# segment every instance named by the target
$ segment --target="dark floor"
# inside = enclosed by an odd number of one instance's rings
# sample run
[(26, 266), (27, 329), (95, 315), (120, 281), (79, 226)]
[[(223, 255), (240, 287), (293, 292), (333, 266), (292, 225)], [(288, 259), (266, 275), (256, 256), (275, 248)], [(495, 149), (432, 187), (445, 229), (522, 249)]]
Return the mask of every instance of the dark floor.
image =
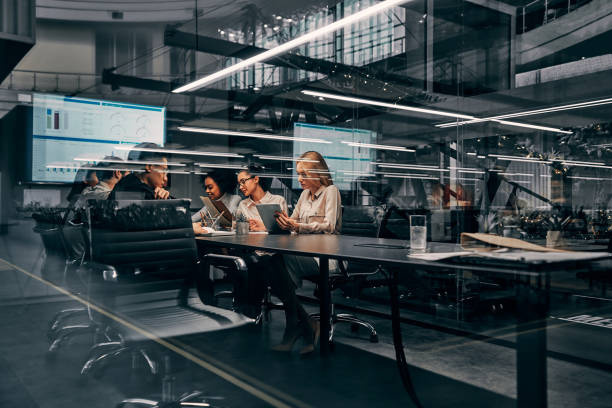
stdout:
[[(274, 353), (268, 348), (279, 341), (283, 330), (283, 315), (273, 311), (272, 319), (261, 327), (250, 326), (229, 331), (182, 337), (172, 341), (182, 355), (148, 344), (155, 356), (170, 355), (172, 360), (172, 372), (178, 393), (196, 389), (203, 391), (215, 405), (224, 407), (305, 406), (414, 406), (403, 388), (396, 366), (389, 319), (385, 318), (386, 306), (368, 302), (341, 300), (349, 306), (364, 306), (371, 312), (362, 316), (373, 322), (379, 332), (380, 343), (369, 343), (367, 334), (339, 326), (336, 335), (335, 349), (329, 358), (322, 358), (317, 354), (302, 359), (297, 353)], [(80, 337), (50, 358), (46, 351), (48, 344), (46, 337), (47, 324), (57, 311), (78, 304), (50, 286), (29, 277), (27, 271), (39, 277), (44, 260), (39, 238), (31, 233), (31, 224), (21, 221), (2, 236), (0, 270), (4, 283), (0, 288), (0, 407), (110, 407), (127, 397), (155, 398), (161, 391), (161, 379), (148, 375), (141, 361), (119, 360), (99, 374), (84, 381), (78, 374), (91, 341), (87, 336)], [(514, 331), (510, 314), (490, 314), (466, 321), (453, 319), (451, 313), (404, 310), (402, 314), (406, 322), (402, 326), (406, 354), (417, 394), (424, 407), (467, 407), (516, 406)], [(610, 326), (572, 322), (570, 317), (587, 314), (607, 318), (612, 317), (612, 304), (609, 298), (594, 295), (586, 298), (588, 288), (571, 276), (559, 283), (573, 289), (568, 293), (554, 298), (552, 315), (548, 322), (548, 394), (550, 407), (609, 407), (609, 385), (612, 381), (612, 355), (610, 347)], [(46, 277), (61, 278), (61, 271), (48, 271)], [(481, 338), (465, 337), (463, 332), (477, 332)], [(312, 289), (305, 287), (301, 294), (309, 297)]]

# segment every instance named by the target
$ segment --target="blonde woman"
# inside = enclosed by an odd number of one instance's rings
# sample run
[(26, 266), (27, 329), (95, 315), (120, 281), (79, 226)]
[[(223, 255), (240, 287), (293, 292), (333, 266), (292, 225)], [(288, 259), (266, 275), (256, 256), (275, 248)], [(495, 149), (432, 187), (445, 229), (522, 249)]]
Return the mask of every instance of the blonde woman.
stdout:
[[(296, 163), (296, 168), (299, 184), (304, 189), (290, 217), (284, 212), (278, 214), (277, 221), (281, 228), (298, 233), (321, 233), (336, 234), (340, 232), (341, 224), (341, 197), (338, 189), (333, 183), (329, 169), (324, 159), (319, 152), (309, 151), (300, 156)], [(284, 267), (277, 270), (270, 278), (270, 283), (274, 294), (282, 300), (285, 306), (286, 326), (282, 343), (273, 348), (279, 351), (290, 351), (298, 338), (304, 336), (306, 343), (299, 353), (306, 354), (314, 351), (319, 335), (319, 322), (312, 320), (298, 299), (295, 292), (296, 288), (301, 285), (301, 277), (318, 275), (318, 265), (315, 258), (283, 255), (282, 260)]]

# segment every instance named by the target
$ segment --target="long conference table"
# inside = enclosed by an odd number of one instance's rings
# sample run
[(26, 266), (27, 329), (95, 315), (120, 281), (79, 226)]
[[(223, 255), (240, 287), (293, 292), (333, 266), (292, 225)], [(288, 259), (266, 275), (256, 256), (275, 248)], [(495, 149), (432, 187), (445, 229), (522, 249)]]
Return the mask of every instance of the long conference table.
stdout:
[[(329, 283), (329, 259), (357, 261), (387, 268), (391, 274), (389, 281), (391, 298), (391, 311), (394, 343), (398, 367), (405, 387), (417, 406), (421, 406), (411, 382), (401, 337), (399, 307), (397, 300), (397, 285), (403, 271), (416, 270), (468, 270), (472, 272), (502, 277), (514, 283), (517, 297), (516, 361), (517, 365), (517, 407), (547, 407), (547, 368), (546, 320), (549, 308), (550, 274), (555, 271), (581, 268), (585, 266), (585, 261), (566, 259), (548, 262), (500, 262), (495, 259), (464, 263), (416, 259), (408, 256), (409, 249), (405, 241), (344, 235), (325, 235), (321, 234), (285, 235), (250, 234), (246, 235), (197, 237), (198, 244), (207, 248), (222, 248), (248, 250), (261, 250), (283, 254), (319, 257), (319, 278), (321, 339), (320, 352), (323, 357), (330, 354), (329, 334), (330, 330), (331, 297)], [(428, 243), (428, 254), (445, 253), (462, 251), (458, 245), (445, 243)], [(529, 330), (522, 329), (529, 324)]]

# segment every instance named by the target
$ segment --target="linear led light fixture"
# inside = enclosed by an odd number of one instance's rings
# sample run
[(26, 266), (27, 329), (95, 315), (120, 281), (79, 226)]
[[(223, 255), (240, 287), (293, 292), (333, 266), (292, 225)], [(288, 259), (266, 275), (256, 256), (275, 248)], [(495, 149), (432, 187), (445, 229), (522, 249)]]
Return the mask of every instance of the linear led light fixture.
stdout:
[(371, 144), (367, 143), (355, 142), (341, 141), (341, 143), (346, 144), (353, 147), (360, 147), (372, 149), (384, 150), (397, 151), (412, 152), (416, 152), (416, 150), (407, 148), (402, 146), (385, 145), (377, 144)]
[(347, 178), (341, 177), (339, 179), (345, 182), (367, 183), (380, 183), (382, 184), (380, 180), (364, 180), (352, 178)]
[(236, 72), (240, 71), (257, 63), (265, 61), (273, 57), (287, 52), (311, 41), (312, 40), (333, 32), (393, 7), (407, 2), (411, 0), (386, 0), (362, 10), (356, 13), (341, 19), (331, 24), (324, 26), (285, 43), (237, 63), (226, 68), (187, 84), (173, 90), (174, 93), (179, 93), (197, 89), (220, 80)]
[(314, 163), (318, 163), (319, 161), (318, 160), (310, 159), (295, 157), (271, 156), (273, 155), (254, 155), (260, 159), (265, 160), (286, 161), (296, 161)]
[(424, 171), (447, 172), (451, 171), (449, 169), (445, 169), (432, 167), (420, 167), (408, 165), (395, 164), (389, 163), (380, 163), (379, 162), (378, 167), (386, 168), (399, 169), (415, 170)]
[(452, 112), (402, 105), (396, 104), (375, 100), (361, 98), (323, 92), (307, 90), (302, 90), (301, 92), (306, 95), (317, 97), (337, 100), (368, 105), (377, 106), (387, 108), (421, 113), (456, 118), (472, 120), (470, 119), (477, 119), (473, 116)]
[(196, 166), (203, 168), (212, 168), (233, 169), (244, 170), (248, 169), (248, 167), (244, 165), (221, 164), (206, 163), (195, 163)]
[(519, 159), (531, 161), (537, 161), (541, 160), (539, 158), (522, 156), (503, 155), (499, 154), (488, 154), (489, 157), (501, 158), (510, 160), (511, 159)]
[(521, 173), (511, 173), (501, 172), (498, 174), (508, 176), (519, 176), (530, 177), (534, 177), (534, 175), (533, 174)]
[(223, 157), (234, 158), (243, 158), (245, 156), (233, 153), (215, 152), (207, 152), (191, 150), (170, 149), (154, 148), (141, 148), (133, 146), (120, 145), (115, 148), (118, 150), (125, 150), (132, 151), (130, 150), (161, 153), (176, 154), (186, 155), (203, 156)]
[(377, 175), (381, 175), (384, 176), (388, 175), (407, 176), (421, 177), (426, 178), (431, 178), (436, 179), (438, 178), (431, 175), (422, 174), (410, 173), (401, 173), (389, 172), (379, 171), (374, 173)]
[(153, 165), (157, 165), (164, 166), (162, 165), (173, 166), (180, 166), (184, 167), (186, 164), (174, 162), (152, 161), (123, 160), (107, 159), (99, 158), (101, 159), (93, 158), (82, 158), (76, 157), (72, 160), (78, 161), (91, 162), (89, 161), (104, 162), (113, 163), (136, 164)]
[(485, 174), (485, 171), (477, 169), (468, 168), (464, 168), (450, 167), (450, 169), (455, 170), (458, 172), (462, 173), (475, 174)]
[(320, 139), (286, 136), (248, 132), (242, 132), (229, 130), (208, 128), (181, 126), (177, 128), (181, 131), (210, 134), (218, 134), (230, 136), (248, 137), (271, 140), (276, 140), (294, 142), (296, 141), (305, 142), (327, 144), (331, 144), (331, 141)]
[(572, 165), (572, 164), (581, 165), (585, 164), (587, 165), (604, 166), (605, 164), (606, 163), (596, 162), (577, 161), (573, 160), (562, 160), (562, 163)]
[(407, 163), (409, 164), (398, 163), (394, 163), (388, 162), (390, 163), (382, 162), (370, 162), (370, 164), (380, 166), (386, 165), (391, 166), (408, 166), (416, 168), (431, 169), (438, 169), (438, 166), (434, 165), (425, 165), (413, 164)]
[[(103, 170), (120, 171), (125, 172), (125, 171), (133, 173), (138, 173), (145, 172), (145, 170), (143, 169), (122, 168), (116, 167), (106, 167), (102, 169), (98, 167), (82, 166), (84, 167), (79, 167), (79, 169), (91, 170)], [(189, 171), (169, 170), (165, 170), (164, 173), (171, 174), (188, 174), (186, 175), (193, 174)]]
[(499, 120), (495, 119), (491, 121), (493, 121), (505, 125), (519, 127), (528, 128), (532, 129), (552, 132), (564, 134), (571, 134), (575, 133), (571, 131), (566, 131), (559, 128), (547, 127), (548, 126), (535, 125), (526, 123), (522, 123), (513, 121)]
[(598, 162), (590, 163), (586, 162), (570, 161), (566, 161), (564, 160), (560, 162), (564, 165), (579, 167), (601, 168), (602, 169), (611, 169), (612, 167), (612, 166), (607, 165), (604, 163), (596, 163)]
[(348, 170), (339, 170), (340, 173), (342, 173), (346, 176), (353, 176), (370, 177), (374, 177), (375, 175), (376, 174), (365, 172), (356, 171)]
[(612, 180), (612, 178), (606, 178), (592, 177), (574, 176), (568, 176), (568, 178), (572, 179), (583, 180), (602, 181), (608, 181)]
[(535, 115), (554, 112), (577, 109), (598, 106), (612, 103), (612, 98), (602, 99), (593, 101), (569, 104), (555, 107), (545, 108), (508, 114), (488, 117), (461, 122), (457, 122), (441, 124), (435, 126), (443, 128), (481, 122), (490, 120), (503, 119)]
[(549, 160), (544, 160), (537, 158), (521, 157), (513, 156), (509, 156), (494, 154), (489, 154), (489, 157), (493, 157), (499, 160), (506, 161), (511, 161), (526, 162), (540, 164), (550, 164), (553, 162)]
[[(61, 164), (51, 164), (46, 166), (46, 168), (59, 168), (85, 170), (101, 170), (99, 167), (91, 166), (80, 166), (78, 167), (73, 165)], [(140, 172), (144, 172), (144, 169), (136, 169), (113, 167), (106, 167), (102, 170), (120, 171)]]
[(436, 127), (441, 128), (447, 128), (455, 126), (462, 126), (468, 124), (479, 123), (483, 122), (490, 121), (510, 126), (520, 127), (546, 131), (565, 134), (573, 134), (573, 131), (567, 131), (557, 128), (550, 127), (519, 122), (502, 120), (493, 118), (481, 118), (460, 122), (450, 122), (448, 123), (435, 125)]
[(384, 174), (382, 175), (386, 178), (391, 178), (412, 179), (419, 179), (434, 180), (438, 180), (434, 177), (421, 175), (407, 175), (397, 174), (387, 173), (389, 174)]

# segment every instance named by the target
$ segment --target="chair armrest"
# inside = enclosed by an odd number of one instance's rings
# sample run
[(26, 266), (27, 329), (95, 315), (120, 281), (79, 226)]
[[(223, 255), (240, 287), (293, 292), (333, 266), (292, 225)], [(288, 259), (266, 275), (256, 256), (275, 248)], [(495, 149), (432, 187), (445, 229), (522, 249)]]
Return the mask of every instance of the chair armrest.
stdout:
[(239, 271), (247, 271), (248, 269), (246, 262), (241, 258), (237, 256), (224, 255), (214, 254), (208, 254), (203, 257), (203, 265), (206, 266), (211, 265), (219, 267), (233, 268)]
[(118, 274), (116, 269), (114, 266), (93, 262), (85, 262), (79, 267), (77, 272), (80, 276), (84, 276), (88, 275), (90, 276), (101, 277), (104, 281), (109, 282), (118, 282)]

